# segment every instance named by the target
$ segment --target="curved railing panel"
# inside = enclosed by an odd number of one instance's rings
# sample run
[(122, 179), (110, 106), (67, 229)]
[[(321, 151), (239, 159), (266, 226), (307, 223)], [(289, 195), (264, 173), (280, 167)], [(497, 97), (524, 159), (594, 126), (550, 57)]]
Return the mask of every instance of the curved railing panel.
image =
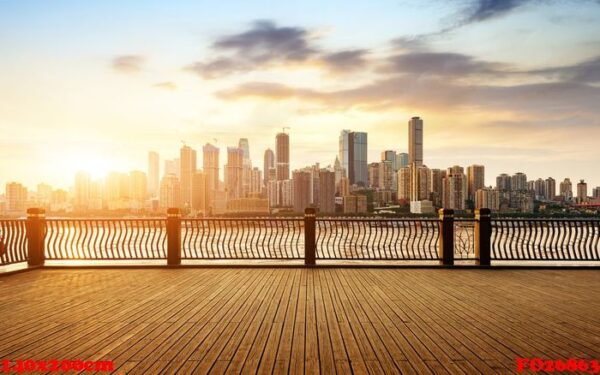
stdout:
[(228, 218), (210, 218), (208, 219), (183, 219), (181, 223), (182, 259), (304, 259), (304, 219), (278, 219), (246, 218), (242, 219)]
[(460, 218), (454, 220), (454, 258), (457, 260), (472, 260), (476, 258), (475, 253), (475, 239), (474, 235), (475, 219), (464, 219)]
[(493, 260), (529, 260), (536, 261), (540, 260), (561, 261), (600, 261), (600, 221), (596, 220), (570, 219), (498, 219), (492, 221), (492, 232), (491, 241), (492, 247), (491, 256)]
[(45, 253), (46, 259), (53, 260), (115, 260), (166, 259), (167, 240), (166, 223), (165, 219), (48, 219), (46, 223), (47, 229), (45, 240)]
[(434, 219), (320, 219), (316, 221), (316, 259), (369, 260), (438, 260), (439, 221)]
[(3, 265), (13, 264), (27, 261), (27, 249), (26, 222), (23, 220), (0, 220), (0, 264)]

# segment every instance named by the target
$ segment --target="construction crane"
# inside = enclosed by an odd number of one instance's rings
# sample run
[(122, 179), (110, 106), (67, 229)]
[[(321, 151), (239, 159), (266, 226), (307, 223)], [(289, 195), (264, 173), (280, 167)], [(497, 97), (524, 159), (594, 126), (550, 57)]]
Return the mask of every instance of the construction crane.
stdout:
[(283, 128), (283, 133), (285, 133), (285, 130), (288, 129), (288, 130), (292, 128), (288, 127), (283, 127), (282, 130)]

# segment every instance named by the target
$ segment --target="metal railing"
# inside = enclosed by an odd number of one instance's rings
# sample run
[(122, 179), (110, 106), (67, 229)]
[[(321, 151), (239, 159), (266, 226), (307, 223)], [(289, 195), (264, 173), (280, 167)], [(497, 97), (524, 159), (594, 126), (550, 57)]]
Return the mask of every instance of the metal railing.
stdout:
[(166, 227), (164, 219), (47, 219), (46, 224), (45, 249), (45, 259), (52, 260), (123, 260), (166, 259)]
[(490, 266), (492, 261), (509, 261), (527, 265), (531, 261), (561, 261), (600, 262), (600, 219), (491, 219), (489, 209), (478, 210), (474, 219), (454, 218), (452, 210), (440, 210), (439, 219), (317, 218), (314, 209), (307, 209), (304, 218), (210, 218), (196, 219), (182, 218), (178, 209), (170, 209), (166, 218), (146, 219), (46, 219), (42, 209), (29, 209), (27, 220), (0, 220), (0, 266), (26, 262), (31, 266), (42, 266), (46, 260), (162, 260), (171, 265), (180, 265), (182, 260), (304, 260), (305, 265), (312, 266), (319, 260), (402, 261), (437, 261), (443, 265), (452, 266), (455, 260), (471, 260), (482, 266)]
[(552, 219), (501, 219), (492, 221), (492, 233), (491, 237), (492, 247), (491, 256), (493, 260), (507, 260), (514, 261), (518, 260), (535, 261), (600, 261), (600, 220)]
[(439, 228), (439, 221), (435, 219), (346, 219), (318, 218), (316, 222), (316, 258), (332, 260), (336, 259), (343, 260), (439, 260), (438, 250)]
[(242, 219), (232, 218), (210, 218), (206, 219), (181, 219), (181, 241), (182, 259), (192, 260), (199, 259), (304, 259), (304, 221), (300, 218), (277, 219), (273, 218), (246, 218)]
[(26, 262), (28, 257), (27, 246), (26, 223), (24, 220), (6, 220), (2, 219), (0, 222), (0, 264), (3, 265), (15, 264), (17, 263)]
[(466, 219), (454, 219), (454, 258), (457, 260), (472, 260), (476, 259), (475, 246), (475, 225), (476, 221), (473, 219)]

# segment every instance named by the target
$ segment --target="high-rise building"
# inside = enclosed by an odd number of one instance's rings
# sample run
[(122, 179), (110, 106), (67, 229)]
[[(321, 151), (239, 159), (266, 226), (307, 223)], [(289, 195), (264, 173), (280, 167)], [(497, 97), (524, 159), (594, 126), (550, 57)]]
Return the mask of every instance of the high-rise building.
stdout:
[(318, 204), (320, 212), (325, 213), (335, 213), (335, 172), (323, 169), (319, 173), (319, 195)]
[(342, 166), (338, 156), (337, 155), (334, 164), (335, 181), (336, 189), (336, 193), (340, 194), (340, 184), (343, 177), (345, 177), (344, 170)]
[(159, 165), (159, 154), (153, 150), (148, 153), (148, 169), (147, 173), (148, 179), (148, 190), (152, 197), (157, 197), (159, 193), (160, 174)]
[(430, 176), (429, 169), (423, 165), (412, 164), (408, 167), (410, 170), (410, 202), (415, 201), (428, 200), (430, 195), (430, 185), (429, 180)]
[(544, 182), (544, 196), (545, 200), (549, 201), (553, 200), (556, 195), (556, 182), (552, 177), (548, 177)]
[(368, 186), (375, 189), (379, 188), (379, 184), (380, 180), (379, 175), (380, 168), (379, 163), (370, 163), (368, 166), (368, 182), (369, 180)]
[(523, 173), (519, 172), (517, 173), (511, 177), (511, 190), (527, 190), (527, 176)]
[(600, 198), (600, 186), (593, 188), (592, 193), (592, 197), (595, 198)]
[(227, 147), (227, 163), (225, 166), (225, 185), (227, 193), (227, 199), (236, 199), (242, 197), (243, 188), (242, 181), (243, 159), (243, 150), (236, 147)]
[(192, 186), (192, 179), (193, 175), (196, 171), (197, 156), (195, 150), (188, 146), (184, 145), (180, 150), (180, 182), (181, 190), (182, 208), (191, 208)]
[(466, 185), (466, 176), (462, 167), (458, 166), (454, 166), (447, 169), (445, 178), (444, 179), (443, 207), (445, 208), (457, 210), (464, 210), (467, 190)]
[(421, 166), (423, 163), (423, 130), (424, 132), (423, 120), (419, 117), (412, 117), (408, 124), (409, 153), (409, 165), (414, 165)]
[(305, 208), (310, 207), (311, 203), (312, 183), (312, 174), (308, 171), (293, 171), (293, 203), (294, 211), (299, 212), (304, 212)]
[(90, 188), (91, 180), (90, 176), (87, 172), (79, 171), (75, 175), (74, 198), (74, 206), (76, 210), (83, 210), (88, 209), (89, 205), (90, 195)]
[(51, 186), (47, 184), (41, 183), (37, 185), (36, 190), (36, 204), (37, 204), (42, 207), (49, 207), (52, 199), (52, 194), (53, 190)]
[(203, 147), (203, 171), (205, 174), (206, 181), (207, 207), (207, 212), (211, 207), (214, 208), (215, 196), (215, 191), (219, 191), (219, 150), (220, 149), (207, 142)]
[(264, 172), (264, 185), (266, 186), (269, 181), (270, 181), (269, 176), (269, 172), (271, 168), (275, 169), (275, 156), (272, 150), (271, 149), (267, 149), (264, 153), (263, 174)]
[(368, 137), (366, 132), (353, 132), (349, 130), (343, 130), (340, 135), (339, 140), (339, 158), (346, 175), (349, 179), (351, 185), (367, 186), (368, 182), (368, 168), (367, 164), (368, 142)]
[(528, 181), (528, 183), (527, 190), (532, 191), (534, 192), (534, 196), (536, 200), (541, 200), (545, 199), (546, 194), (545, 193), (545, 185), (546, 187), (545, 181), (541, 178), (536, 179), (538, 180), (532, 181)]
[(398, 189), (397, 187), (398, 195), (398, 201), (410, 201), (411, 197), (410, 190), (411, 192), (411, 168), (407, 167), (402, 167), (398, 172), (398, 176), (397, 180), (398, 182)]
[(499, 194), (496, 189), (488, 188), (483, 188), (477, 189), (475, 196), (475, 209), (487, 208), (493, 211), (499, 210)]
[(430, 176), (429, 180), (430, 184), (430, 199), (432, 202), (433, 206), (438, 207), (442, 207), (443, 191), (443, 179), (445, 176), (445, 171), (438, 169), (430, 169)]
[(171, 208), (177, 208), (181, 207), (181, 190), (180, 183), (178, 179), (175, 174), (170, 174), (163, 177), (161, 181), (160, 187), (159, 202), (160, 207), (164, 209)]
[(496, 178), (496, 189), (500, 191), (510, 191), (511, 189), (511, 177), (507, 174), (503, 173)]
[(396, 164), (397, 170), (398, 170), (409, 165), (409, 157), (407, 153), (400, 153), (396, 154)]
[(249, 165), (251, 166), (250, 152), (249, 147), (249, 142), (247, 138), (240, 138), (239, 142), (238, 143), (238, 148), (242, 149), (243, 151), (243, 165)]
[(569, 178), (565, 178), (560, 184), (560, 194), (563, 198), (564, 196), (565, 201), (571, 201), (573, 197), (573, 193), (572, 184)]
[(342, 177), (340, 181), (339, 188), (339, 195), (343, 197), (349, 195), (350, 195), (350, 183), (348, 178), (346, 177)]
[(248, 191), (252, 194), (260, 193), (263, 189), (263, 181), (262, 172), (258, 167), (254, 167), (251, 171), (250, 176), (250, 191)]
[(392, 150), (386, 150), (381, 153), (381, 161), (389, 161), (391, 164), (392, 168), (394, 172), (397, 171), (397, 163), (396, 152)]
[(147, 186), (147, 177), (145, 173), (141, 171), (131, 171), (129, 175), (129, 197), (135, 202), (134, 205), (139, 208), (143, 207), (143, 203), (145, 202), (147, 195), (148, 191)]
[(378, 185), (379, 189), (381, 189), (389, 191), (396, 190), (396, 188), (394, 185), (394, 180), (395, 182), (394, 176), (393, 163), (389, 160), (385, 160), (378, 163), (378, 180), (379, 178)]
[(201, 171), (196, 171), (192, 177), (192, 194), (191, 207), (193, 211), (198, 212), (207, 212), (207, 200), (208, 196), (207, 191), (207, 181), (206, 174)]
[(290, 178), (290, 154), (289, 135), (285, 133), (278, 133), (276, 136), (276, 152), (275, 156), (276, 160), (276, 177), (278, 181), (287, 180)]
[(180, 172), (180, 160), (181, 159), (177, 158), (176, 159), (168, 160), (164, 160), (163, 177), (172, 174), (179, 178)]
[(28, 195), (28, 191), (26, 187), (19, 183), (15, 182), (11, 182), (6, 184), (5, 188), (5, 192), (7, 204), (7, 211), (25, 211), (27, 208)]
[(469, 200), (474, 201), (476, 191), (484, 187), (485, 185), (485, 167), (482, 165), (472, 165), (467, 167), (467, 191)]
[(588, 200), (588, 196), (587, 183), (582, 179), (577, 185), (577, 202), (580, 203), (586, 202)]

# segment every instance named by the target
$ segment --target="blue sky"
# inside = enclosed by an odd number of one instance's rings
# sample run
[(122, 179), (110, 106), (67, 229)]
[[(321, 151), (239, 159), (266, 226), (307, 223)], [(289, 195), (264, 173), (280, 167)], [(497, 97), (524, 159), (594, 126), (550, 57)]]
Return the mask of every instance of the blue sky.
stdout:
[(86, 168), (105, 170), (145, 169), (146, 151), (158, 150), (163, 158), (175, 158), (182, 139), (196, 149), (216, 138), (221, 149), (236, 144), (239, 136), (249, 137), (253, 162), (260, 167), (263, 150), (274, 145), (274, 134), (284, 126), (290, 126), (293, 168), (316, 162), (332, 164), (340, 130), (347, 128), (369, 132), (369, 159), (376, 162), (382, 149), (406, 150), (406, 123), (413, 114), (425, 118), (425, 163), (433, 168), (479, 163), (487, 165), (486, 182), (492, 184), (497, 173), (524, 171), (530, 179), (541, 177), (587, 179), (591, 187), (600, 185), (599, 117), (600, 87), (600, 3), (596, 1), (373, 1), (284, 2), (262, 1), (154, 1), (0, 1), (0, 182), (16, 180), (32, 186), (41, 181), (68, 187), (75, 169)]

